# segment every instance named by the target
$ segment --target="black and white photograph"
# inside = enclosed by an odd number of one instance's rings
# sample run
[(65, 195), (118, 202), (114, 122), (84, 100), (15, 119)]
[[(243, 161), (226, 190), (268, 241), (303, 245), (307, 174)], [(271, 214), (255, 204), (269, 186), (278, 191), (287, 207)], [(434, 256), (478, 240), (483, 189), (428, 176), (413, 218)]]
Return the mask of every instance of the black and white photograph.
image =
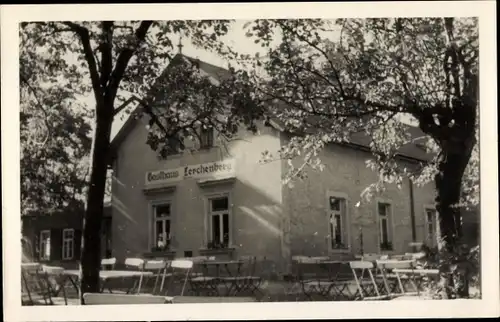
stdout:
[(4, 267), (4, 282), (11, 320), (94, 320), (235, 318), (258, 317), (342, 317), (337, 308), (350, 317), (419, 316), (448, 306), (461, 318), (469, 306), (471, 316), (499, 314), (497, 150), (495, 16), (492, 1), (446, 1), (440, 10), (430, 2), (399, 3), (279, 3), (260, 4), (72, 5), (2, 6), (2, 58), (2, 101), (2, 148), (3, 250), (10, 268)]

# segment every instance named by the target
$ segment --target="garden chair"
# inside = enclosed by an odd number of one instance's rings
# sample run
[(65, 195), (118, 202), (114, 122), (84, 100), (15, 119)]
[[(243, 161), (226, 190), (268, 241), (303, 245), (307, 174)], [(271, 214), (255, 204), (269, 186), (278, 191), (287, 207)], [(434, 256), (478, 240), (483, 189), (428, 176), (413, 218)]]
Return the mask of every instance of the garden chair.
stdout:
[[(145, 262), (144, 259), (138, 258), (127, 258), (124, 263), (127, 269), (131, 269), (139, 271), (143, 271)], [(130, 293), (132, 290), (137, 289), (137, 293), (140, 293), (141, 288), (143, 280), (143, 276), (140, 276), (138, 280), (136, 280), (132, 286), (128, 289), (126, 293)]]
[[(386, 292), (388, 296), (392, 297), (404, 295), (414, 295), (418, 294), (418, 288), (415, 282), (414, 274), (410, 272), (414, 269), (414, 260), (396, 260), (394, 261), (390, 260), (388, 261), (377, 261), (377, 266), (380, 270), (382, 279), (383, 279)], [(410, 293), (406, 291), (405, 286), (409, 283), (407, 282), (411, 283), (415, 291)], [(399, 289), (399, 293), (395, 293), (395, 289)]]
[(52, 305), (53, 303), (51, 297), (51, 290), (49, 282), (46, 277), (46, 274), (42, 270), (41, 264), (37, 263), (23, 263), (21, 267), (22, 286), (21, 299), (23, 305), (38, 305), (42, 304), (47, 305)]
[(166, 275), (170, 277), (169, 288), (168, 286), (167, 292), (172, 292), (172, 288), (175, 284), (176, 280), (180, 277), (180, 280), (182, 284), (182, 288), (180, 294), (182, 296), (186, 288), (187, 283), (190, 277), (194, 264), (192, 260), (184, 259), (175, 259), (177, 260), (172, 260), (169, 266), (170, 272)]
[(369, 261), (350, 261), (349, 264), (356, 284), (357, 290), (356, 294), (354, 296), (356, 300), (358, 294), (360, 299), (365, 300), (375, 300), (384, 299), (387, 297), (380, 294), (376, 281), (373, 274), (374, 266), (373, 262)]
[(302, 289), (303, 294), (311, 301), (315, 296), (319, 296), (322, 298), (327, 298), (331, 295), (331, 291), (335, 284), (328, 271), (325, 271), (321, 266), (321, 262), (317, 258), (307, 257), (297, 258), (297, 264), (298, 282)]
[[(159, 281), (160, 283), (159, 288), (159, 293), (161, 293), (163, 289), (166, 276), (167, 266), (168, 268), (168, 262), (164, 260), (148, 260), (144, 265), (144, 270), (147, 271), (153, 271), (155, 280), (152, 292), (154, 294), (156, 294), (157, 289)], [(145, 284), (147, 283), (147, 279), (144, 283)], [(160, 281), (160, 277), (161, 279), (161, 283)]]
[(101, 260), (101, 266), (103, 270), (109, 269), (112, 270), (114, 269), (116, 262), (116, 258), (106, 258)]
[(262, 278), (256, 274), (257, 266), (259, 263), (263, 263), (266, 257), (260, 258), (253, 256), (241, 256), (240, 258), (243, 262), (239, 276), (224, 277), (223, 280), (228, 281), (232, 283), (234, 287), (234, 295), (238, 295), (247, 292), (255, 296), (257, 292), (262, 296), (262, 291), (260, 289)]

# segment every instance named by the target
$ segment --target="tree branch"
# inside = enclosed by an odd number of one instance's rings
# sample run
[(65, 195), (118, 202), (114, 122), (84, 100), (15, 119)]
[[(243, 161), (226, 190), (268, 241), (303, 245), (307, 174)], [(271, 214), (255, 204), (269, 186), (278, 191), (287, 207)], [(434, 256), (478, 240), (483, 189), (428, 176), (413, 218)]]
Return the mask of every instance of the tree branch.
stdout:
[(99, 103), (102, 101), (102, 90), (99, 79), (99, 75), (96, 62), (90, 42), (90, 38), (88, 29), (78, 24), (66, 21), (62, 23), (66, 25), (70, 28), (79, 36), (82, 43), (84, 55), (87, 62), (91, 78), (92, 85), (96, 102)]
[(134, 45), (124, 49), (122, 51), (118, 56), (116, 65), (113, 71), (112, 71), (107, 91), (105, 94), (112, 102), (116, 95), (120, 82), (123, 77), (126, 68), (130, 60), (138, 46), (145, 39), (148, 29), (152, 25), (153, 21), (142, 21), (135, 33), (136, 41)]
[(100, 82), (102, 87), (104, 88), (107, 86), (112, 69), (112, 50), (113, 42), (112, 44), (113, 38), (113, 21), (102, 21), (102, 29), (101, 42), (99, 46), (101, 53), (101, 75)]

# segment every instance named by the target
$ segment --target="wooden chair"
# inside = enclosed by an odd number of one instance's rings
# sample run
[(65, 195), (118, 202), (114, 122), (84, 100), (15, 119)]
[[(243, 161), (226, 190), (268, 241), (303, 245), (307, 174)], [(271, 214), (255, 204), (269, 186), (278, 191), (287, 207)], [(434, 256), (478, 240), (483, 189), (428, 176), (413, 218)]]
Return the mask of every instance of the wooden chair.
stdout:
[[(354, 277), (357, 288), (357, 292), (355, 295), (355, 299), (358, 293), (361, 300), (377, 300), (387, 298), (380, 294), (378, 287), (373, 274), (374, 266), (373, 262), (369, 261), (350, 261), (349, 264)], [(365, 277), (366, 272), (368, 275), (369, 280)]]
[(116, 262), (116, 258), (106, 258), (101, 260), (101, 268), (104, 270), (108, 269), (113, 270), (115, 266)]
[[(65, 269), (63, 267), (42, 265), (41, 270), (43, 275), (44, 274), (43, 278), (46, 279), (49, 293), (50, 293), (52, 303), (57, 302), (59, 303), (64, 302), (65, 305), (68, 305), (68, 300), (64, 283), (65, 279), (64, 273)], [(61, 298), (56, 296), (60, 293), (58, 292), (62, 292), (63, 297)]]
[[(418, 288), (415, 282), (413, 274), (399, 274), (403, 271), (397, 271), (400, 270), (412, 270), (414, 267), (414, 260), (396, 260), (394, 261), (390, 260), (388, 261), (377, 261), (377, 266), (380, 270), (384, 283), (385, 288), (387, 295), (391, 297), (403, 295), (411, 295), (418, 294)], [(414, 288), (415, 292), (407, 292), (404, 286), (403, 280), (406, 282), (410, 282)], [(393, 293), (398, 287), (400, 292), (401, 293)], [(390, 285), (392, 281), (392, 286)]]
[[(133, 269), (139, 271), (143, 271), (145, 262), (144, 259), (138, 258), (127, 258), (124, 263), (127, 269)], [(140, 292), (143, 280), (143, 276), (140, 276), (138, 280), (134, 282), (133, 286), (127, 290), (127, 294), (130, 293), (133, 289), (137, 288), (137, 293), (141, 293)]]
[(240, 269), (240, 274), (237, 276), (224, 277), (223, 280), (232, 283), (235, 296), (244, 293), (248, 291), (251, 295), (256, 295), (256, 293), (260, 293), (262, 296), (262, 292), (260, 289), (262, 278), (257, 275), (257, 265), (263, 263), (266, 257), (248, 256), (241, 256), (240, 258), (243, 262)]
[(42, 270), (42, 265), (38, 263), (23, 263), (21, 267), (22, 286), (21, 299), (23, 305), (49, 305), (53, 304), (51, 297), (50, 287), (46, 279)]
[(193, 261), (186, 259), (177, 259), (170, 262), (169, 266), (171, 273), (169, 274), (170, 278), (169, 288), (168, 286), (167, 292), (172, 291), (172, 287), (179, 276), (182, 278), (182, 283), (183, 285), (181, 291), (181, 296), (183, 295), (191, 272), (193, 268)]
[(85, 305), (109, 305), (132, 304), (163, 304), (172, 303), (172, 297), (149, 295), (151, 294), (119, 294), (97, 293), (85, 293), (83, 296), (83, 300)]
[(155, 281), (154, 286), (152, 292), (154, 294), (156, 294), (156, 290), (161, 276), (161, 281), (159, 289), (159, 293), (161, 293), (163, 289), (166, 276), (167, 266), (168, 268), (168, 262), (164, 260), (148, 260), (144, 265), (144, 270), (147, 271), (153, 271), (155, 277)]

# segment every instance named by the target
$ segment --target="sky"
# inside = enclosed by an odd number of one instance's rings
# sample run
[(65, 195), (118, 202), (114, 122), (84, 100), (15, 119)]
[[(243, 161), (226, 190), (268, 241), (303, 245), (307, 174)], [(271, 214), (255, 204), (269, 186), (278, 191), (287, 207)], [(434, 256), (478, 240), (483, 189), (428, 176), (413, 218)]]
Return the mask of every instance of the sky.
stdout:
[[(225, 43), (233, 48), (237, 53), (254, 55), (258, 52), (261, 56), (265, 56), (265, 51), (259, 44), (255, 44), (253, 40), (245, 35), (246, 32), (243, 26), (249, 21), (245, 20), (239, 20), (234, 22), (227, 35), (222, 38)], [(193, 57), (214, 65), (227, 68), (228, 62), (215, 53), (210, 52), (193, 46), (188, 38), (182, 38), (182, 53), (188, 56)], [(112, 127), (111, 138), (115, 136), (126, 121), (126, 117), (124, 114), (116, 116)], [(91, 94), (86, 97), (82, 97), (82, 101), (90, 108), (95, 107), (95, 101), (92, 94)], [(398, 118), (403, 122), (415, 125), (415, 123), (409, 116), (401, 115)], [(179, 35), (171, 35), (172, 43), (177, 44), (179, 43)], [(174, 48), (178, 53), (179, 49)], [(167, 61), (164, 66), (167, 67)]]

